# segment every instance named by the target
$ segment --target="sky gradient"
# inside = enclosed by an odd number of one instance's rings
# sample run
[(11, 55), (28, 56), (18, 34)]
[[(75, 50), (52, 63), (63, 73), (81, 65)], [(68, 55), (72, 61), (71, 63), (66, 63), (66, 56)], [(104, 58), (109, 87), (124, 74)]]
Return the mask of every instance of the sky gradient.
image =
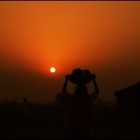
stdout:
[[(30, 100), (38, 102), (50, 102), (54, 100), (57, 93), (60, 92), (63, 85), (64, 75), (71, 72), (75, 68), (79, 67), (88, 69), (92, 72), (96, 74), (102, 98), (106, 100), (110, 100), (114, 99), (113, 95), (114, 91), (118, 90), (124, 87), (140, 81), (140, 33), (140, 2), (119, 2), (111, 1), (99, 2), (95, 1), (87, 2), (82, 1), (80, 2), (63, 2), (59, 1), (47, 2), (48, 1), (40, 2), (25, 2), (22, 1), (18, 2), (0, 2), (0, 77), (1, 75), (0, 82), (0, 100), (9, 99), (15, 99), (20, 100), (26, 95)], [(52, 74), (48, 71), (52, 66), (56, 67), (56, 73)]]

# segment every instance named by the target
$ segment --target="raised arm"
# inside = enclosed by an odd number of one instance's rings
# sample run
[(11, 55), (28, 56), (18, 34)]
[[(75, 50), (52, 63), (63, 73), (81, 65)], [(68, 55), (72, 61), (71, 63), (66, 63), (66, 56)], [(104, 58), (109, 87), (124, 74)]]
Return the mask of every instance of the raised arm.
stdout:
[(67, 91), (67, 86), (70, 75), (66, 75), (65, 77), (65, 81), (62, 89), (62, 93), (66, 93)]
[(94, 73), (92, 76), (92, 79), (94, 87), (94, 91), (91, 96), (92, 98), (92, 100), (96, 100), (96, 99), (99, 95), (99, 90), (98, 86), (96, 82), (96, 75)]

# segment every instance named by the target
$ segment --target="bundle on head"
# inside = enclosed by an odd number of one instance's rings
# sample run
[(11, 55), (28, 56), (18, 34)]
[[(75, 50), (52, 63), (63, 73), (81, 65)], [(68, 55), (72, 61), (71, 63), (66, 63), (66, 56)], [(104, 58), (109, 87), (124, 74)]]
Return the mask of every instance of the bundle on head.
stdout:
[(75, 68), (70, 76), (70, 81), (75, 84), (87, 84), (91, 81), (92, 77), (92, 76), (89, 70), (85, 69), (86, 70), (82, 70), (78, 68), (76, 70)]

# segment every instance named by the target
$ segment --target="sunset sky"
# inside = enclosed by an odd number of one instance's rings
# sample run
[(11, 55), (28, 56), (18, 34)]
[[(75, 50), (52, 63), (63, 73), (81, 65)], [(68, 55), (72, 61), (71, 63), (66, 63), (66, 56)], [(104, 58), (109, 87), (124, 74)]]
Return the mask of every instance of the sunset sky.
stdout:
[[(97, 82), (101, 92), (99, 96), (105, 100), (114, 100), (113, 93), (120, 89), (140, 81), (140, 2), (127, 2), (104, 1), (106, 2), (98, 1), (93, 1), (89, 2), (83, 1), (79, 2), (61, 1), (27, 2), (22, 1), (18, 2), (0, 2), (0, 100), (6, 100), (4, 99), (14, 100), (12, 99), (20, 100), (25, 96), (29, 98), (29, 100), (37, 102), (50, 102), (54, 100), (57, 93), (60, 92), (64, 81), (64, 75), (71, 72), (74, 68), (81, 67), (79, 68), (88, 69), (97, 76)], [(49, 71), (50, 67), (55, 67), (57, 72), (53, 74)]]

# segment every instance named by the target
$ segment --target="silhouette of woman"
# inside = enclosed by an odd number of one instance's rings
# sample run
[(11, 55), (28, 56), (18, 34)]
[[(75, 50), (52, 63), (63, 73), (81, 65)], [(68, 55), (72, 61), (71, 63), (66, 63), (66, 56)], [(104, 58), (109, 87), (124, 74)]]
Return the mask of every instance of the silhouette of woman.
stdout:
[[(68, 130), (71, 136), (80, 137), (88, 137), (90, 132), (90, 128), (92, 116), (92, 102), (95, 101), (99, 94), (99, 89), (96, 82), (96, 78), (95, 74), (91, 74), (90, 71), (86, 70), (82, 70), (78, 68), (79, 69), (74, 69), (72, 74), (70, 75), (66, 75), (65, 78), (64, 86), (63, 87), (62, 92), (66, 97), (69, 93), (67, 91), (68, 80), (69, 81), (75, 84), (76, 84), (74, 95), (71, 95), (71, 96), (68, 103), (66, 111), (67, 111), (67, 124)], [(93, 81), (95, 91), (94, 92), (92, 95), (89, 95), (88, 92), (86, 84), (87, 84), (92, 81)]]

